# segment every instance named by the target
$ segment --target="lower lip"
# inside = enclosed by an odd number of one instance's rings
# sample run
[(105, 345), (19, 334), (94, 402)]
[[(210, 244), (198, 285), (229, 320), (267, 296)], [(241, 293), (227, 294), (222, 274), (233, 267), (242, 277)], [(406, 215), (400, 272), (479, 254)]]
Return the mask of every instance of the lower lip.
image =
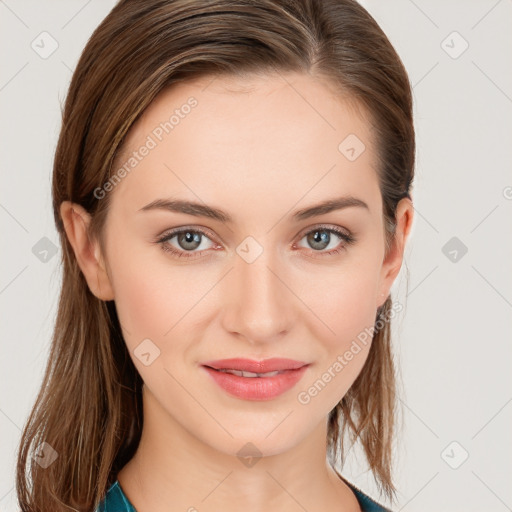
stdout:
[(284, 393), (295, 386), (300, 380), (307, 369), (307, 365), (297, 369), (291, 370), (287, 370), (280, 374), (270, 377), (243, 377), (220, 371), (204, 366), (203, 367), (218, 385), (231, 395), (240, 398), (248, 400), (267, 400), (272, 399)]

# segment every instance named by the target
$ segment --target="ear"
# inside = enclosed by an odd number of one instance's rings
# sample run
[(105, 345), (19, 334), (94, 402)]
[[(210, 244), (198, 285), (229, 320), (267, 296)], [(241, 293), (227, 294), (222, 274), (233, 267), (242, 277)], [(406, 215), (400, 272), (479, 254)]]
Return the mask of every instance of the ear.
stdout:
[(66, 201), (62, 201), (60, 208), (60, 213), (63, 220), (65, 231), (68, 239), (72, 247), (79, 266), (88, 284), (90, 290), (95, 296), (104, 301), (113, 300), (114, 296), (113, 290), (105, 267), (104, 260), (99, 244), (97, 240), (90, 240), (88, 231), (91, 218), (89, 213), (80, 205)]
[(412, 201), (408, 198), (404, 198), (399, 201), (396, 211), (396, 223), (395, 236), (391, 243), (388, 253), (385, 257), (382, 265), (379, 288), (379, 293), (376, 306), (379, 307), (383, 304), (389, 295), (392, 285), (400, 270), (402, 265), (405, 247), (412, 225), (414, 211)]

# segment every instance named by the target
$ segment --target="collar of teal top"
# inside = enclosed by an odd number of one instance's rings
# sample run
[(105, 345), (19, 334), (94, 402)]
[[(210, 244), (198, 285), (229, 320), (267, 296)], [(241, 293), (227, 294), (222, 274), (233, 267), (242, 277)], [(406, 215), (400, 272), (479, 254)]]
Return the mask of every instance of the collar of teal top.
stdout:
[[(106, 495), (97, 508), (95, 512), (137, 512), (124, 493), (120, 485), (118, 480), (116, 480), (107, 491)], [(362, 512), (391, 512), (390, 510), (383, 507), (344, 478), (339, 475), (353, 491), (359, 503)]]

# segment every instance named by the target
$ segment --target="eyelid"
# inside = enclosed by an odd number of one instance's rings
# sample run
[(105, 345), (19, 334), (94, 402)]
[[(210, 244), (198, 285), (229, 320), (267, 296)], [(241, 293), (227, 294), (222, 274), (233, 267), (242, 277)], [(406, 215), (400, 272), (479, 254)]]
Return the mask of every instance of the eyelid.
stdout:
[[(208, 249), (200, 251), (183, 251), (172, 246), (165, 247), (173, 237), (187, 231), (195, 232), (199, 233), (209, 239), (213, 244), (217, 245), (216, 250), (219, 244), (215, 240), (216, 237), (210, 229), (203, 226), (187, 226), (185, 225), (165, 231), (165, 232), (157, 237), (155, 243), (160, 244), (165, 251), (173, 253), (178, 257), (197, 259), (210, 255), (209, 254), (203, 255), (201, 254), (209, 251)], [(336, 225), (322, 224), (318, 224), (305, 228), (296, 236), (292, 246), (295, 249), (298, 242), (308, 234), (315, 231), (325, 230), (336, 234), (341, 240), (339, 249), (335, 249), (328, 251), (316, 251), (309, 249), (314, 254), (313, 258), (326, 256), (332, 253), (337, 253), (356, 241), (356, 237), (348, 230)]]
[(301, 231), (297, 236), (299, 240), (307, 234), (313, 231), (317, 230), (321, 230), (332, 231), (344, 236), (350, 237), (352, 236), (351, 232), (345, 228), (336, 225), (321, 223), (316, 225), (310, 226)]
[(313, 259), (324, 258), (337, 255), (343, 251), (346, 251), (349, 247), (357, 242), (357, 238), (352, 232), (347, 229), (337, 225), (320, 224), (318, 225), (310, 226), (300, 233), (297, 237), (297, 242), (294, 242), (292, 247), (295, 249), (297, 247), (297, 243), (301, 241), (307, 234), (317, 231), (326, 231), (334, 234), (341, 239), (340, 243), (334, 249), (328, 250), (316, 251), (310, 248), (304, 248), (306, 251), (306, 257)]
[(186, 225), (167, 230), (157, 237), (157, 241), (170, 238), (176, 235), (186, 231), (197, 232), (205, 236), (209, 239), (214, 243), (216, 243), (215, 240), (220, 238), (212, 231), (208, 228), (201, 226)]

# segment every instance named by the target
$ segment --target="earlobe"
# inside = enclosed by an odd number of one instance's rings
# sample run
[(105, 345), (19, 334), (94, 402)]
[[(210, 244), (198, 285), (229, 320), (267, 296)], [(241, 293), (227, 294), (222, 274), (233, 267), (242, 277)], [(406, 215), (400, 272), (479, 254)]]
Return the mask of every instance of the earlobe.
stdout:
[(89, 213), (81, 206), (75, 203), (68, 201), (63, 201), (60, 207), (60, 211), (64, 226), (67, 238), (73, 250), (79, 266), (88, 284), (89, 288), (94, 295), (100, 299), (105, 301), (114, 299), (113, 290), (104, 265), (99, 244), (97, 240), (90, 239), (88, 230), (91, 218)]
[(406, 244), (411, 230), (413, 218), (413, 208), (412, 201), (408, 198), (404, 198), (398, 203), (396, 211), (396, 224), (395, 235), (388, 253), (385, 257), (382, 266), (378, 302), (377, 307), (379, 307), (384, 303), (390, 292), (391, 287), (401, 268)]

